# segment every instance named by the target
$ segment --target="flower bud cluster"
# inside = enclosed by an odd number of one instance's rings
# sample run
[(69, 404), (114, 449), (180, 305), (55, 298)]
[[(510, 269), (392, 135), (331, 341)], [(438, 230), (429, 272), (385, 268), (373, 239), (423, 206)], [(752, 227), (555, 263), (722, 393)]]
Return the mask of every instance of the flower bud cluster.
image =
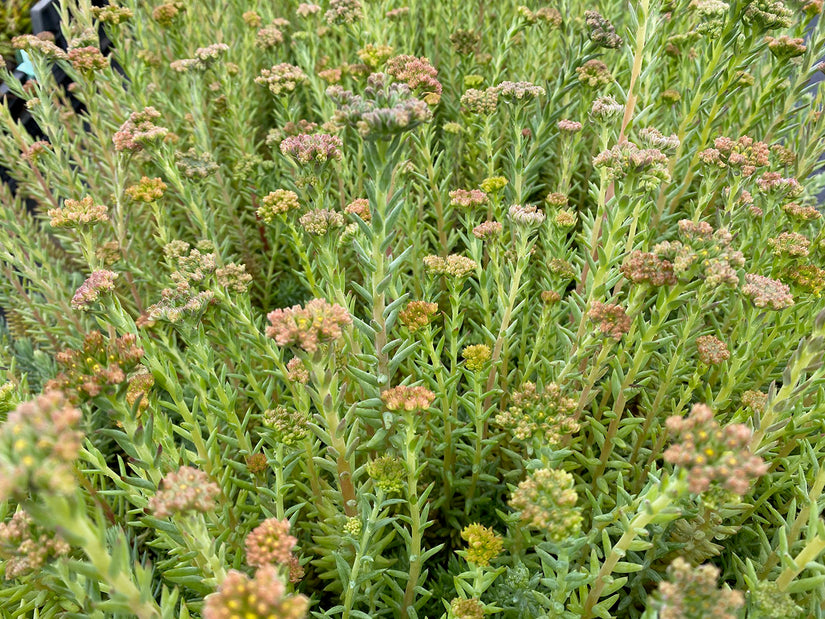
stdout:
[(204, 471), (188, 466), (184, 466), (175, 471), (169, 472), (164, 477), (161, 483), (162, 487), (149, 499), (148, 510), (157, 518), (164, 518), (177, 514), (183, 515), (194, 512), (206, 513), (216, 508), (217, 500), (221, 493), (220, 487)]
[(276, 617), (280, 619), (303, 619), (308, 611), (310, 603), (308, 598), (302, 595), (287, 595), (284, 583), (280, 579), (277, 568), (273, 566), (266, 566), (257, 570), (252, 580), (242, 572), (230, 569), (217, 591), (207, 596), (204, 601), (203, 615), (204, 619), (223, 619)]
[(143, 356), (144, 350), (137, 345), (137, 337), (132, 334), (126, 334), (108, 342), (100, 331), (92, 331), (85, 336), (82, 348), (62, 351), (55, 356), (59, 372), (55, 377), (46, 384), (46, 390), (61, 390), (68, 400), (75, 404), (88, 398), (97, 396), (112, 386), (119, 385), (126, 381), (127, 374), (133, 371)]
[(598, 89), (613, 82), (613, 77), (607, 65), (602, 61), (592, 58), (576, 69), (578, 81), (587, 86), (594, 89)]
[(718, 365), (730, 358), (730, 353), (726, 343), (711, 335), (699, 336), (696, 342), (697, 352), (700, 359), (706, 366)]
[(400, 385), (386, 390), (381, 394), (381, 398), (384, 403), (386, 410), (393, 412), (417, 412), (424, 411), (430, 407), (435, 398), (435, 394), (428, 389), (422, 386), (412, 386)]
[(438, 311), (438, 304), (424, 301), (410, 301), (399, 313), (398, 320), (412, 333), (429, 325), (435, 315)]
[(74, 462), (78, 455), (82, 444), (83, 434), (79, 428), (81, 420), (81, 412), (72, 406), (60, 391), (48, 391), (33, 400), (21, 404), (11, 412), (0, 426), (0, 502), (15, 496), (24, 497), (28, 492), (68, 494), (75, 490)]
[(679, 220), (679, 234), (683, 241), (665, 241), (654, 246), (653, 254), (659, 258), (669, 260), (673, 265), (673, 271), (678, 279), (689, 280), (697, 276), (704, 278), (707, 284), (715, 287), (725, 285), (735, 287), (739, 285), (739, 276), (736, 268), (743, 266), (745, 262), (743, 253), (732, 248), (731, 244), (733, 237), (727, 229), (723, 228), (714, 231), (713, 227), (705, 222), (694, 222), (690, 220)]
[(492, 353), (489, 346), (482, 344), (466, 346), (462, 351), (462, 356), (465, 361), (465, 367), (474, 372), (478, 372), (482, 370), (491, 357)]
[(313, 209), (308, 211), (300, 217), (299, 222), (306, 233), (315, 236), (322, 236), (345, 226), (345, 222), (343, 214), (337, 211), (330, 209)]
[(151, 203), (160, 200), (164, 195), (167, 185), (159, 178), (150, 178), (143, 176), (138, 184), (127, 187), (125, 191), (128, 197), (136, 202)]
[(168, 129), (155, 125), (154, 121), (162, 116), (154, 107), (146, 107), (141, 111), (133, 112), (128, 119), (113, 136), (115, 151), (122, 152), (126, 151), (135, 152), (142, 150), (145, 146), (162, 141), (169, 133)]
[(486, 193), (478, 189), (466, 190), (462, 189), (458, 189), (449, 192), (450, 202), (451, 205), (470, 209), (480, 207), (486, 205), (489, 201)]
[(297, 542), (297, 538), (289, 535), (290, 527), (289, 521), (285, 519), (268, 518), (247, 535), (245, 541), (247, 564), (254, 567), (263, 567), (274, 564), (288, 564), (292, 556), (292, 550)]
[(403, 461), (395, 457), (388, 455), (377, 457), (367, 464), (367, 473), (377, 488), (388, 494), (399, 493), (403, 490), (406, 476), (406, 468)]
[(708, 564), (694, 568), (686, 561), (680, 557), (674, 560), (668, 568), (668, 581), (660, 581), (658, 590), (660, 607), (658, 615), (660, 619), (737, 619), (739, 610), (744, 604), (744, 596), (739, 591), (724, 589), (717, 589), (716, 585), (720, 569)]
[(296, 346), (311, 354), (317, 351), (320, 344), (332, 342), (343, 335), (342, 327), (352, 323), (352, 319), (347, 310), (338, 304), (332, 304), (323, 299), (313, 299), (302, 308), (299, 304), (289, 308), (275, 310), (266, 315), (271, 324), (266, 329), (266, 336), (274, 338), (279, 346)]
[(364, 137), (388, 137), (411, 129), (424, 122), (430, 122), (433, 113), (425, 102), (415, 97), (410, 87), (402, 83), (390, 83), (388, 76), (382, 73), (374, 73), (369, 76), (363, 95), (357, 95), (339, 86), (330, 86), (326, 91), (337, 107), (333, 120), (338, 126), (352, 126)]
[(317, 134), (301, 134), (287, 137), (281, 141), (279, 148), (282, 154), (292, 159), (297, 163), (302, 165), (311, 164), (315, 166), (322, 166), (331, 161), (341, 160), (342, 155), (341, 151), (342, 143), (341, 139), (336, 136), (323, 133)]
[(729, 168), (746, 177), (752, 176), (757, 169), (769, 165), (770, 148), (766, 143), (755, 140), (748, 136), (742, 136), (736, 140), (722, 136), (714, 139), (714, 147), (700, 152), (698, 156), (701, 161), (707, 165), (720, 168)]
[(696, 404), (687, 417), (672, 416), (667, 419), (666, 425), (671, 434), (677, 436), (677, 441), (664, 452), (665, 461), (687, 469), (689, 491), (697, 494), (708, 490), (713, 482), (717, 482), (725, 489), (739, 495), (747, 493), (751, 480), (767, 473), (767, 466), (761, 457), (751, 454), (748, 447), (752, 434), (751, 430), (743, 424), (731, 424), (722, 428), (714, 418), (712, 410), (706, 404)]
[(260, 85), (267, 86), (272, 94), (276, 96), (293, 92), (298, 86), (307, 82), (308, 78), (306, 74), (300, 67), (286, 63), (281, 63), (271, 67), (270, 69), (263, 69), (260, 76), (255, 78), (255, 82)]
[(616, 49), (621, 47), (623, 43), (622, 38), (616, 33), (615, 28), (612, 23), (596, 11), (589, 10), (584, 13), (585, 19), (585, 23), (589, 31), (589, 37), (592, 42), (601, 47), (612, 49)]
[(622, 274), (633, 283), (642, 284), (648, 284), (654, 287), (677, 284), (673, 263), (650, 252), (633, 251), (627, 257), (621, 268)]
[(363, 19), (363, 9), (360, 0), (330, 0), (329, 5), (329, 9), (325, 12), (324, 17), (325, 21), (331, 25), (348, 25)]
[(573, 476), (562, 470), (545, 468), (532, 471), (528, 477), (518, 485), (511, 498), (509, 503), (512, 508), (520, 512), (520, 519), (526, 526), (542, 530), (553, 542), (560, 542), (577, 534), (580, 530), (583, 518), (576, 506), (578, 496), (574, 488)]
[(781, 310), (794, 305), (794, 299), (788, 286), (777, 280), (764, 276), (749, 273), (745, 275), (745, 283), (742, 287), (742, 293), (751, 300), (756, 307), (763, 308), (768, 307), (775, 310)]
[(71, 300), (71, 304), (72, 308), (83, 311), (87, 311), (91, 309), (92, 305), (99, 300), (100, 296), (105, 293), (113, 292), (115, 288), (114, 280), (118, 277), (118, 274), (108, 270), (100, 269), (92, 272), (92, 273), (75, 292)]
[(285, 445), (293, 445), (302, 441), (308, 436), (309, 430), (309, 416), (305, 413), (281, 405), (272, 409), (266, 410), (262, 415), (262, 421), (263, 425), (272, 430), (277, 441)]
[(456, 254), (451, 254), (446, 257), (442, 257), (433, 255), (427, 256), (422, 260), (429, 275), (441, 275), (458, 279), (462, 279), (476, 272), (478, 265), (475, 261), (467, 257)]
[(503, 539), (497, 535), (492, 528), (488, 528), (478, 523), (473, 523), (465, 527), (461, 532), (461, 538), (467, 542), (468, 546), (465, 556), (468, 562), (483, 567), (489, 566), (491, 560), (498, 556), (501, 552), (503, 548)]
[(794, 232), (784, 232), (775, 237), (769, 238), (768, 243), (772, 248), (775, 255), (791, 257), (804, 257), (809, 255), (810, 241), (807, 237), (802, 234)]
[(47, 210), (47, 215), (51, 218), (50, 225), (56, 228), (70, 228), (89, 227), (95, 224), (108, 221), (108, 208), (104, 205), (95, 205), (92, 196), (86, 196), (80, 200), (66, 199), (61, 207)]
[(621, 340), (622, 336), (629, 332), (632, 322), (631, 318), (627, 316), (625, 309), (617, 304), (610, 304), (594, 301), (588, 314), (590, 319), (598, 324), (598, 331), (602, 334), (607, 336), (617, 341)]
[(35, 525), (30, 516), (25, 511), (17, 511), (7, 523), (0, 522), (0, 559), (4, 563), (5, 580), (11, 580), (38, 572), (47, 562), (67, 554), (70, 550), (70, 546), (58, 535), (50, 533)]
[(608, 179), (613, 180), (629, 177), (636, 179), (646, 190), (653, 190), (661, 184), (670, 180), (670, 175), (668, 171), (668, 157), (661, 151), (654, 148), (642, 149), (630, 142), (624, 142), (600, 153), (593, 158), (593, 165), (606, 171)]
[(272, 223), (275, 219), (277, 215), (285, 214), (291, 211), (300, 209), (300, 202), (297, 194), (293, 191), (282, 189), (278, 189), (264, 196), (261, 206), (257, 209), (256, 214), (266, 223)]
[(397, 80), (406, 84), (409, 88), (429, 104), (436, 104), (440, 99), (443, 87), (437, 78), (438, 71), (433, 67), (428, 58), (423, 57), (419, 58), (409, 55), (401, 55), (390, 59), (387, 63), (386, 68), (387, 73)]
[(512, 401), (508, 409), (497, 414), (493, 419), (494, 423), (508, 431), (516, 440), (525, 441), (536, 439), (540, 444), (555, 448), (562, 444), (565, 438), (578, 431), (580, 426), (575, 417), (577, 402), (574, 398), (566, 397), (557, 383), (548, 383), (540, 393), (535, 383), (527, 382), (513, 394)]

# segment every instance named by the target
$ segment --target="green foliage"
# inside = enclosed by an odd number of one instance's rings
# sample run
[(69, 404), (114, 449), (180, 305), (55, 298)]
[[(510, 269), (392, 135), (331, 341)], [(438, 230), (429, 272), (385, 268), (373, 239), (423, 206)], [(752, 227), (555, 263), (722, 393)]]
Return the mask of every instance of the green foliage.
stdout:
[[(23, 40), (37, 74), (25, 87), (4, 69), (1, 78), (26, 104), (46, 139), (34, 140), (0, 105), (0, 160), (17, 187), (0, 186), (0, 579), (0, 612), (9, 617), (480, 617), (774, 617), (823, 617), (825, 410), (825, 240), (817, 197), (825, 132), (822, 91), (812, 81), (825, 45), (825, 25), (810, 26), (818, 2), (688, 0), (518, 6), (513, 2), (328, 0), (323, 6), (212, 0), (94, 7), (86, 0), (66, 1), (60, 7), (68, 51), (34, 38)], [(114, 46), (108, 59), (96, 51), (101, 27)], [(75, 83), (67, 90), (55, 83), (55, 65)]]

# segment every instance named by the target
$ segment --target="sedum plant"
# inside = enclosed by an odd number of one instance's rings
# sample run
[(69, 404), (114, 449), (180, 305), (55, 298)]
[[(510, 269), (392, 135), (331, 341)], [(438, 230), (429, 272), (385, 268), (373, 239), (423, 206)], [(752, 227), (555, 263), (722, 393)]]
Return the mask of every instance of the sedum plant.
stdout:
[[(825, 617), (823, 384), (825, 344), (825, 240), (818, 200), (825, 119), (816, 76), (825, 43), (820, 0), (643, 0), (585, 3), (328, 0), (322, 3), (124, 1), (99, 8), (87, 0), (60, 2), (65, 49), (43, 36), (13, 39), (32, 59), (35, 77), (23, 86), (4, 68), (1, 78), (26, 106), (43, 134), (33, 137), (0, 105), (0, 162), (14, 182), (0, 187), (0, 305), (3, 309), (0, 416), (0, 607), (8, 617), (399, 618)], [(109, 56), (98, 49), (103, 33), (113, 43)]]

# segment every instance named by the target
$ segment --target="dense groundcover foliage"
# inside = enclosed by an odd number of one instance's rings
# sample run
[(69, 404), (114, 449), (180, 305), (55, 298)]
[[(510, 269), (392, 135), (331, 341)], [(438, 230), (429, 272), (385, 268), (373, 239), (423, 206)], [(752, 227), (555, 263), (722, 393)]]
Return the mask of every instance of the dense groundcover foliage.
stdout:
[[(6, 69), (1, 74), (43, 131), (33, 138), (0, 106), (0, 161), (16, 183), (0, 187), (0, 305), (3, 309), (0, 391), (0, 612), (8, 617), (193, 617), (238, 619), (320, 617), (576, 618), (821, 617), (825, 614), (824, 427), (825, 241), (817, 199), (825, 119), (815, 77), (825, 41), (825, 27), (810, 27), (822, 0), (639, 0), (516, 4), (508, 0), (325, 0), (322, 5), (238, 0), (156, 3), (129, 1), (101, 8), (70, 0), (60, 3), (67, 50), (45, 36), (14, 39), (32, 58), (36, 79), (20, 85)], [(110, 55), (98, 51), (103, 32), (113, 43)]]

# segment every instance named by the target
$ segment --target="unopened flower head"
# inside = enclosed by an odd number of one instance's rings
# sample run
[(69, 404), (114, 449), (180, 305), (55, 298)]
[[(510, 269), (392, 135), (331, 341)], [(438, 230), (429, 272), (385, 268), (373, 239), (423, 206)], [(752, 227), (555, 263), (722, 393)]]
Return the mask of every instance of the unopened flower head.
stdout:
[(47, 214), (51, 219), (50, 223), (53, 228), (71, 228), (91, 226), (97, 223), (109, 221), (108, 208), (104, 205), (95, 204), (92, 196), (86, 196), (80, 200), (66, 199), (61, 207), (47, 210)]
[(468, 562), (483, 567), (489, 566), (491, 560), (492, 560), (500, 554), (503, 548), (503, 539), (497, 535), (492, 528), (488, 528), (478, 523), (473, 523), (465, 527), (461, 532), (461, 538), (467, 542), (467, 548), (465, 556)]
[(768, 308), (776, 310), (781, 310), (794, 305), (794, 300), (789, 287), (781, 282), (768, 277), (749, 273), (745, 275), (745, 283), (742, 288), (743, 294), (750, 299), (756, 307), (763, 308)]
[(371, 222), (371, 211), (368, 199), (360, 198), (355, 200), (354, 200), (345, 207), (345, 212), (348, 214), (352, 214), (366, 222)]
[(217, 500), (221, 493), (220, 488), (204, 471), (188, 466), (184, 466), (175, 471), (168, 473), (161, 482), (161, 487), (149, 501), (148, 509), (156, 518), (165, 518), (175, 514), (185, 514), (195, 512), (205, 513), (215, 509)]
[(534, 382), (526, 382), (513, 395), (510, 407), (494, 416), (494, 423), (508, 431), (515, 440), (522, 441), (534, 440), (543, 445), (554, 447), (561, 445), (565, 438), (578, 431), (580, 426), (575, 417), (577, 403), (576, 399), (567, 396), (558, 383), (548, 383), (541, 392)]
[(557, 122), (557, 127), (562, 135), (567, 134), (574, 134), (580, 132), (584, 126), (580, 122), (567, 119), (563, 119)]
[(292, 556), (292, 551), (298, 539), (290, 535), (290, 522), (285, 519), (268, 518), (249, 533), (245, 539), (246, 555), (247, 564), (254, 567), (262, 567), (274, 564), (287, 564)]
[(484, 604), (477, 598), (454, 598), (450, 604), (451, 617), (455, 617), (455, 619), (484, 619)]
[(143, 176), (138, 184), (127, 187), (125, 191), (128, 196), (136, 202), (150, 203), (158, 201), (164, 196), (167, 185), (159, 178), (150, 178)]
[(502, 190), (509, 182), (506, 177), (498, 176), (493, 177), (489, 177), (483, 180), (480, 185), (481, 190), (488, 194), (495, 194)]
[(458, 29), (451, 34), (449, 38), (451, 43), (452, 49), (458, 54), (462, 56), (472, 56), (478, 52), (481, 39), (481, 35), (477, 31), (462, 29)]
[(312, 3), (302, 3), (297, 6), (296, 13), (299, 17), (306, 18), (319, 13), (322, 9), (319, 5)]
[(297, 410), (280, 405), (273, 409), (266, 410), (262, 415), (262, 421), (263, 425), (272, 430), (278, 442), (287, 445), (293, 445), (303, 440), (308, 436), (310, 419), (307, 414)]
[(574, 478), (568, 473), (561, 470), (545, 468), (532, 471), (524, 481), (520, 482), (510, 501), (510, 506), (520, 512), (520, 519), (526, 526), (544, 531), (552, 541), (559, 542), (577, 534), (580, 530), (583, 518), (576, 506), (578, 496), (574, 488)]
[(12, 580), (39, 572), (46, 563), (70, 552), (70, 546), (58, 535), (50, 532), (36, 525), (28, 514), (21, 510), (16, 512), (8, 522), (0, 522), (0, 559), (4, 564), (5, 580)]
[(388, 494), (399, 493), (403, 490), (406, 477), (406, 467), (403, 461), (395, 457), (388, 455), (377, 457), (367, 464), (367, 473), (377, 488)]
[(545, 96), (546, 92), (544, 88), (527, 81), (511, 82), (513, 81), (504, 81), (495, 86), (496, 91), (500, 100), (511, 102), (525, 102)]
[(785, 6), (783, 2), (779, 0), (756, 0), (747, 6), (743, 16), (744, 22), (751, 25), (756, 29), (765, 31), (769, 30), (787, 28), (792, 24), (793, 11)]
[(207, 596), (204, 601), (203, 615), (204, 619), (269, 618), (274, 617), (280, 619), (304, 619), (309, 608), (309, 599), (302, 595), (287, 595), (285, 587), (278, 574), (276, 566), (268, 565), (257, 570), (252, 580), (245, 574), (235, 570), (229, 570), (218, 591)]
[(632, 324), (632, 320), (627, 315), (624, 308), (615, 304), (609, 304), (596, 301), (593, 304), (588, 314), (589, 318), (598, 324), (598, 331), (603, 334), (617, 341), (621, 340), (622, 336), (628, 332)]
[(662, 619), (690, 619), (694, 617), (700, 617), (708, 619), (734, 619), (739, 616), (739, 611), (744, 604), (744, 596), (738, 590), (718, 589), (716, 585), (719, 574), (719, 569), (709, 564), (693, 568), (684, 558), (677, 557), (668, 568), (668, 580), (659, 582), (658, 592), (660, 609), (658, 615)]
[(278, 189), (264, 196), (261, 202), (261, 206), (257, 209), (256, 214), (266, 223), (271, 223), (276, 220), (277, 216), (285, 214), (291, 211), (300, 209), (301, 205), (297, 194), (293, 191), (282, 189)]
[(643, 188), (649, 190), (656, 189), (661, 183), (670, 181), (667, 156), (659, 150), (654, 148), (642, 149), (630, 142), (624, 142), (600, 153), (593, 158), (593, 165), (606, 171), (608, 179), (612, 180), (630, 177), (640, 183)]
[(331, 209), (311, 209), (301, 216), (299, 221), (304, 231), (313, 236), (322, 236), (345, 226), (345, 221), (342, 213)]
[(82, 73), (88, 74), (105, 69), (109, 65), (108, 58), (103, 55), (97, 47), (93, 46), (85, 46), (83, 47), (76, 47), (69, 50), (67, 56), (74, 69)]
[(348, 25), (363, 19), (363, 9), (360, 0), (330, 0), (329, 7), (324, 16), (325, 21), (331, 25)]
[(596, 11), (590, 10), (585, 12), (585, 23), (589, 31), (589, 37), (592, 42), (601, 47), (611, 49), (616, 49), (622, 46), (623, 42), (622, 38), (617, 34), (615, 28), (611, 22)]
[(301, 134), (285, 138), (280, 144), (280, 152), (300, 165), (310, 164), (316, 167), (320, 167), (332, 161), (340, 160), (342, 156), (341, 150), (342, 140), (336, 136), (322, 133), (316, 134)]
[(480, 344), (467, 346), (463, 349), (461, 354), (465, 361), (465, 366), (470, 370), (474, 372), (478, 372), (482, 370), (491, 357), (491, 350), (488, 345)]
[(425, 301), (410, 301), (399, 313), (398, 320), (412, 333), (429, 325), (435, 315), (438, 311), (438, 304)]
[(644, 283), (656, 287), (676, 284), (676, 278), (673, 265), (670, 261), (660, 258), (653, 253), (637, 251), (633, 251), (626, 259), (620, 270), (626, 278), (635, 283)]
[(705, 365), (718, 365), (730, 358), (730, 351), (725, 343), (714, 336), (710, 335), (698, 337), (696, 342), (697, 352), (700, 359)]
[(300, 67), (286, 63), (281, 63), (271, 67), (270, 69), (263, 69), (260, 76), (255, 78), (255, 82), (260, 85), (267, 86), (272, 94), (278, 96), (292, 92), (300, 85), (308, 81), (308, 77)]
[(595, 99), (592, 105), (590, 114), (591, 118), (597, 122), (607, 122), (620, 116), (624, 110), (624, 106), (620, 104), (611, 96), (600, 96)]
[(497, 238), (503, 233), (503, 224), (495, 221), (487, 221), (474, 227), (472, 232), (475, 237), (481, 240), (485, 241)]
[(384, 403), (386, 410), (393, 412), (406, 412), (423, 411), (429, 408), (435, 398), (435, 394), (428, 389), (422, 386), (412, 386), (400, 385), (382, 392), (381, 398)]
[(154, 121), (160, 118), (161, 114), (153, 107), (147, 107), (141, 111), (132, 113), (128, 119), (113, 136), (115, 150), (119, 152), (127, 151), (136, 152), (148, 145), (162, 141), (169, 133), (168, 129), (156, 125)]
[(426, 256), (423, 260), (427, 272), (432, 275), (441, 275), (457, 279), (463, 279), (475, 273), (478, 268), (478, 264), (473, 260), (467, 257), (456, 254), (451, 254), (446, 257), (434, 256), (435, 255)]
[(442, 86), (437, 78), (438, 72), (430, 62), (428, 58), (405, 55), (401, 55), (390, 59), (387, 63), (387, 73), (396, 79), (404, 83), (414, 92), (419, 95), (429, 104), (433, 104), (439, 101), (442, 91)]
[(131, 333), (109, 340), (100, 331), (94, 330), (85, 335), (82, 348), (69, 348), (56, 354), (55, 359), (59, 371), (55, 377), (46, 383), (46, 390), (60, 390), (71, 403), (76, 404), (104, 393), (112, 396), (118, 386), (124, 383), (128, 374), (136, 368), (144, 354), (144, 349), (137, 345), (137, 337)]
[(216, 173), (219, 169), (219, 165), (214, 159), (213, 155), (209, 151), (199, 152), (193, 147), (184, 152), (179, 151), (175, 152), (175, 161), (177, 169), (188, 179), (195, 180), (202, 180)]
[(491, 115), (497, 110), (498, 98), (498, 90), (493, 87), (481, 90), (474, 88), (470, 88), (464, 92), (460, 100), (462, 110), (465, 114), (476, 115)]
[(330, 86), (326, 92), (338, 108), (333, 118), (337, 125), (354, 127), (363, 138), (388, 138), (411, 129), (432, 119), (432, 111), (426, 102), (416, 97), (408, 85), (391, 81), (385, 73), (373, 73), (369, 77), (363, 94), (356, 94), (339, 86)]
[(330, 303), (323, 299), (312, 299), (303, 308), (298, 304), (290, 308), (275, 310), (266, 315), (271, 324), (266, 329), (266, 336), (274, 338), (278, 346), (296, 346), (310, 353), (317, 351), (320, 344), (328, 343), (340, 338), (343, 334), (342, 327), (352, 323), (352, 319), (347, 310), (339, 305)]
[(781, 60), (787, 60), (802, 55), (807, 51), (807, 47), (803, 38), (796, 38), (786, 35), (782, 35), (776, 38), (768, 36), (765, 39), (772, 54), (777, 58)]
[(108, 270), (100, 269), (93, 272), (76, 291), (71, 301), (71, 306), (75, 309), (85, 311), (90, 310), (92, 305), (99, 300), (101, 294), (113, 292), (115, 288), (114, 280), (118, 277), (118, 274)]
[(476, 208), (486, 205), (488, 202), (487, 194), (482, 191), (477, 189), (468, 190), (458, 189), (449, 192), (450, 202), (451, 205), (469, 209)]
[(680, 145), (680, 140), (676, 134), (672, 134), (668, 136), (663, 135), (660, 131), (652, 127), (646, 127), (640, 131), (640, 137), (643, 143), (649, 147), (658, 149), (667, 152), (674, 152)]
[(768, 244), (772, 247), (774, 255), (781, 255), (789, 257), (805, 257), (809, 255), (810, 241), (807, 237), (802, 234), (794, 232), (783, 232), (776, 237), (768, 238)]
[(597, 59), (588, 60), (588, 61), (576, 69), (579, 82), (592, 88), (597, 89), (613, 82), (613, 77), (607, 65), (603, 62)]
[(786, 204), (781, 207), (788, 217), (794, 220), (803, 222), (816, 220), (821, 218), (822, 216), (821, 212), (814, 206), (804, 206), (794, 202)]
[(509, 219), (516, 225), (528, 228), (538, 227), (543, 223), (546, 217), (542, 211), (538, 210), (535, 205), (524, 205), (514, 204), (509, 207), (508, 212)]
[(12, 411), (0, 426), (0, 502), (16, 496), (22, 498), (30, 492), (39, 493), (71, 494), (75, 489), (74, 463), (82, 446), (83, 434), (80, 428), (81, 412), (72, 406), (60, 391), (48, 391), (32, 400), (23, 403)]
[(229, 290), (238, 293), (243, 293), (247, 291), (252, 280), (252, 276), (246, 272), (246, 266), (242, 264), (229, 263), (224, 266), (216, 269), (215, 273), (217, 284)]
[(667, 419), (666, 425), (672, 436), (676, 436), (676, 442), (664, 452), (665, 460), (686, 470), (689, 490), (694, 493), (705, 492), (716, 481), (725, 489), (741, 496), (748, 491), (751, 481), (767, 473), (767, 466), (761, 457), (751, 454), (748, 447), (753, 432), (743, 424), (730, 424), (722, 428), (714, 418), (712, 410), (706, 404), (696, 404), (687, 417), (672, 416)]
[(274, 24), (269, 24), (258, 30), (256, 37), (256, 46), (265, 49), (272, 49), (283, 43), (284, 37), (280, 29)]

